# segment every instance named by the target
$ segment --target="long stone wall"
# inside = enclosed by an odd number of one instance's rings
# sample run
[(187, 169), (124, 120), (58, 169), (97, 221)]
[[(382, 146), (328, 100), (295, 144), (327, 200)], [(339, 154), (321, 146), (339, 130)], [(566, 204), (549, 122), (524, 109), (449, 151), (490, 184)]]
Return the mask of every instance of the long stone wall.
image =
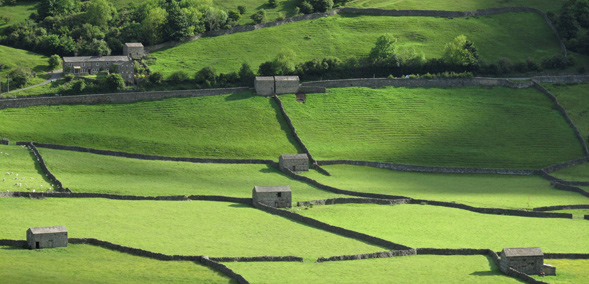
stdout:
[(539, 207), (533, 208), (533, 211), (548, 211), (561, 210), (580, 209), (589, 209), (589, 204), (582, 204), (580, 205), (565, 205), (549, 206)]
[(36, 147), (30, 142), (18, 142), (15, 144), (19, 145), (23, 145), (33, 152), (36, 158), (37, 162), (39, 162), (41, 168), (45, 175), (54, 185), (56, 190), (62, 192), (70, 192), (72, 191), (68, 188), (64, 188), (62, 183), (57, 178), (48, 168), (42, 156)]
[(544, 258), (549, 259), (589, 259), (589, 254), (583, 253), (544, 253)]
[(145, 100), (156, 100), (175, 97), (196, 97), (222, 95), (231, 94), (240, 92), (249, 91), (249, 87), (240, 87), (238, 88), (200, 89), (196, 90), (157, 91), (151, 92), (131, 92), (104, 94), (78, 95), (70, 96), (40, 96), (12, 99), (4, 99), (0, 100), (0, 109), (28, 107), (42, 105), (58, 105), (81, 104), (127, 103), (135, 102)]
[(1, 140), (0, 138), (0, 145), (9, 145), (9, 140), (7, 139), (2, 138)]
[(358, 260), (365, 259), (386, 258), (404, 256), (416, 255), (417, 254), (415, 249), (408, 249), (406, 250), (399, 250), (387, 251), (372, 253), (364, 254), (348, 255), (334, 256), (326, 258), (322, 257), (318, 258), (316, 262), (319, 263), (329, 261), (335, 261)]
[(546, 174), (551, 172), (570, 167), (588, 162), (589, 162), (589, 155), (587, 156), (570, 161), (553, 165), (548, 166), (542, 169), (542, 172), (546, 173)]
[(27, 242), (24, 240), (14, 240), (4, 239), (0, 239), (0, 246), (10, 246), (14, 247), (27, 248), (28, 246)]
[(318, 200), (306, 201), (301, 201), (297, 202), (297, 206), (322, 205), (350, 204), (368, 204), (389, 205), (410, 204), (412, 199), (386, 199), (364, 198), (333, 198), (331, 199)]
[(586, 191), (578, 187), (573, 186), (560, 183), (556, 181), (551, 181), (551, 186), (552, 186), (557, 189), (561, 190), (574, 192), (578, 193), (587, 197), (589, 197), (589, 192)]
[(500, 78), (490, 78), (477, 77), (473, 78), (449, 78), (427, 79), (387, 78), (364, 78), (348, 79), (330, 80), (306, 82), (302, 83), (302, 86), (307, 87), (339, 88), (352, 87), (365, 87), (376, 88), (393, 86), (394, 87), (455, 87), (478, 86), (503, 86), (513, 88), (527, 88), (531, 87), (533, 83), (529, 80), (512, 80)]
[(213, 261), (220, 262), (303, 262), (304, 259), (302, 257), (292, 256), (258, 256), (256, 257), (210, 257), (209, 259)]

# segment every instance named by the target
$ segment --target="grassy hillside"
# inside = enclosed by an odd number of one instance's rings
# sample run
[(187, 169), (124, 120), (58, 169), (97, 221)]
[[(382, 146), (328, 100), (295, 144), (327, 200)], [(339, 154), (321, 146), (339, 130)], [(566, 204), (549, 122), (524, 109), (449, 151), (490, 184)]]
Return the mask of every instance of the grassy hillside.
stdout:
[(57, 150), (39, 148), (50, 169), (64, 184), (75, 192), (95, 192), (128, 195), (145, 195), (149, 196), (166, 195), (218, 195), (251, 198), (254, 185), (268, 186), (277, 185), (289, 185), (293, 192), (293, 201), (302, 201), (316, 199), (334, 198), (342, 195), (330, 193), (289, 178), (276, 169), (265, 165), (196, 164), (192, 163), (180, 162), (149, 161)]
[[(37, 11), (36, 10), (35, 6), (38, 1), (21, 1), (19, 0), (17, 4), (13, 5), (4, 5), (0, 6), (0, 31), (2, 31), (6, 26), (14, 24), (28, 19), (30, 14)], [(10, 19), (7, 23), (3, 18), (8, 16)]]
[(398, 38), (397, 45), (402, 48), (413, 49), (424, 52), (428, 59), (442, 56), (445, 44), (461, 34), (466, 35), (478, 47), (481, 57), (489, 62), (505, 56), (513, 61), (522, 61), (529, 57), (538, 60), (558, 54), (560, 50), (556, 39), (542, 18), (534, 13), (510, 13), (500, 15), (471, 18), (457, 18), (453, 19), (426, 17), (345, 16), (340, 15), (309, 21), (304, 21), (248, 32), (217, 37), (203, 38), (171, 48), (156, 51), (151, 53), (158, 61), (149, 67), (155, 71), (161, 71), (168, 74), (177, 70), (198, 70), (207, 66), (212, 66), (219, 72), (229, 72), (238, 71), (243, 62), (247, 62), (256, 70), (261, 63), (272, 59), (284, 48), (292, 49), (296, 54), (296, 62), (303, 62), (314, 58), (337, 57), (341, 59), (366, 57), (378, 37), (386, 33), (392, 34)]
[(253, 96), (250, 92), (238, 94), (208, 97), (169, 99), (157, 101), (148, 101), (129, 104), (41, 106), (16, 109), (0, 110), (0, 137), (6, 137), (14, 141), (34, 141), (151, 154), (177, 156), (239, 158), (261, 158), (277, 160), (281, 153), (298, 153), (286, 125), (277, 111), (275, 102), (269, 98)]
[(60, 248), (41, 250), (32, 250), (10, 247), (0, 247), (0, 273), (4, 283), (97, 283), (98, 279), (102, 283), (229, 283), (237, 283), (226, 276), (211, 269), (190, 261), (160, 261), (131, 255), (89, 245), (70, 245), (66, 248)]
[(540, 9), (544, 11), (553, 11), (560, 10), (563, 1), (537, 0), (479, 0), (475, 1), (461, 0), (439, 1), (431, 0), (409, 0), (399, 1), (377, 0), (351, 0), (346, 6), (350, 7), (369, 8), (394, 9), (438, 10), (452, 10), (469, 11), (479, 9), (502, 7), (526, 6)]
[(579, 194), (553, 189), (547, 180), (537, 176), (521, 176), (474, 174), (441, 174), (402, 172), (366, 167), (341, 165), (325, 166), (332, 175), (331, 177), (312, 172), (305, 175), (325, 184), (347, 190), (405, 196), (413, 198), (462, 203), (478, 207), (513, 208), (521, 208), (530, 209), (543, 206), (577, 204), (589, 204), (589, 199)]
[(379, 89), (359, 88), (328, 89), (328, 94), (308, 94), (306, 104), (295, 102), (294, 95), (283, 95), (283, 102), (301, 138), (317, 159), (344, 159), (382, 161), (425, 165), (506, 168), (537, 168), (583, 156), (582, 149), (572, 130), (566, 123), (559, 112), (553, 109), (553, 103), (541, 93), (533, 89), (519, 90), (501, 87), (488, 88), (478, 87), (454, 88), (388, 88)]
[[(250, 263), (223, 263), (253, 283), (392, 283), (446, 283), (450, 282), (457, 283), (521, 283), (515, 279), (503, 275), (489, 258), (482, 256), (441, 256), (417, 255), (406, 257), (396, 257), (384, 259), (373, 259), (316, 263), (281, 263), (277, 262), (269, 263), (256, 262)], [(288, 271), (287, 276), (283, 271)]]
[[(4, 64), (6, 68), (0, 70), (0, 78), (2, 81), (2, 93), (6, 92), (7, 88), (6, 81), (6, 77), (10, 72), (12, 68), (20, 66), (28, 67), (33, 71), (37, 73), (37, 78), (33, 78), (30, 80), (28, 85), (36, 84), (46, 80), (48, 78), (42, 74), (49, 71), (48, 60), (49, 58), (32, 52), (14, 48), (0, 45), (0, 64)], [(11, 90), (14, 90), (14, 86), (11, 86)], [(4, 7), (0, 7), (1, 11)]]
[(561, 179), (569, 181), (589, 181), (589, 163), (585, 163), (580, 165), (579, 165), (560, 170), (550, 173), (552, 175)]
[(563, 107), (567, 110), (567, 112), (585, 139), (589, 142), (589, 84), (543, 84), (543, 86), (549, 90), (558, 100)]
[(56, 199), (34, 200), (19, 198), (3, 198), (0, 202), (5, 220), (0, 228), (0, 239), (24, 239), (26, 228), (61, 224), (68, 228), (69, 236), (75, 238), (91, 237), (119, 244), (167, 254), (222, 256), (284, 256), (293, 255), (316, 261), (319, 256), (365, 253), (383, 251), (383, 248), (330, 233), (273, 215), (246, 205), (222, 202), (188, 201), (125, 201), (98, 199)]
[(0, 192), (11, 191), (24, 191), (29, 190), (44, 191), (51, 188), (51, 184), (45, 177), (37, 163), (35, 163), (34, 156), (26, 149), (22, 147), (13, 145), (9, 146), (4, 145), (0, 145)]
[(544, 252), (568, 252), (589, 253), (589, 243), (585, 241), (589, 236), (589, 226), (586, 220), (537, 218), (481, 214), (463, 210), (443, 207), (420, 205), (404, 205), (390, 206), (353, 204), (347, 205), (316, 206), (311, 209), (298, 211), (302, 214), (334, 225), (361, 232), (413, 247), (456, 248), (488, 248), (498, 251), (506, 247), (541, 247)]

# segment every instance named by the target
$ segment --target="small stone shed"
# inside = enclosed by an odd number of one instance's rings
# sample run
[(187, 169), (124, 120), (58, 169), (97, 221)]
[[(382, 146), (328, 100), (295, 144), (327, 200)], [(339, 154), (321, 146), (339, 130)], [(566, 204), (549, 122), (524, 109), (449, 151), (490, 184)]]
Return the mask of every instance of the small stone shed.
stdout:
[(272, 96), (276, 94), (295, 94), (299, 92), (300, 85), (298, 76), (259, 76), (255, 78), (254, 86), (257, 94), (263, 96)]
[(123, 47), (123, 54), (132, 58), (141, 58), (145, 56), (145, 51), (144, 46), (140, 43), (126, 43)]
[(288, 169), (292, 171), (308, 171), (309, 169), (309, 160), (307, 154), (284, 154), (279, 157), (279, 165), (280, 169)]
[(544, 256), (541, 248), (537, 247), (531, 247), (527, 248), (504, 248), (501, 252), (500, 267), (502, 271), (507, 271), (507, 268), (510, 267), (518, 271), (531, 275), (537, 275), (543, 272), (543, 266)]
[(292, 194), (291, 190), (289, 186), (254, 186), (252, 194), (253, 204), (260, 203), (269, 206), (280, 208), (291, 208), (292, 198)]
[(68, 247), (68, 232), (65, 226), (56, 226), (54, 227), (32, 227), (27, 230), (27, 243), (30, 249), (52, 248), (59, 247)]

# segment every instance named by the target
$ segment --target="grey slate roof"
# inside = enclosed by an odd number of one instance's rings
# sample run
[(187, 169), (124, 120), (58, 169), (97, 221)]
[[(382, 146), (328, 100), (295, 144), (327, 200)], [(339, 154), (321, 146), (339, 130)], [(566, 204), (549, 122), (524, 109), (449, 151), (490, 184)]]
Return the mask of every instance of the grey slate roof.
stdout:
[(285, 159), (308, 159), (308, 158), (307, 154), (284, 154), (280, 156), (282, 157), (280, 158)]
[(540, 247), (531, 247), (529, 248), (504, 248), (503, 251), (506, 257), (514, 257), (533, 256), (543, 256), (543, 253)]
[(289, 186), (255, 186), (254, 189), (255, 192), (291, 192), (291, 190)]
[(125, 43), (125, 46), (130, 47), (143, 47), (142, 43)]
[(52, 227), (32, 227), (28, 229), (34, 234), (41, 234), (58, 233), (67, 232), (67, 230), (65, 226), (56, 226)]
[(275, 76), (276, 81), (299, 81), (299, 77), (297, 76)]
[(272, 76), (258, 76), (254, 78), (256, 79), (254, 80), (259, 81), (274, 81), (274, 77)]
[(67, 63), (86, 62), (128, 62), (131, 60), (126, 56), (78, 56), (76, 57), (65, 57), (63, 58), (63, 62)]

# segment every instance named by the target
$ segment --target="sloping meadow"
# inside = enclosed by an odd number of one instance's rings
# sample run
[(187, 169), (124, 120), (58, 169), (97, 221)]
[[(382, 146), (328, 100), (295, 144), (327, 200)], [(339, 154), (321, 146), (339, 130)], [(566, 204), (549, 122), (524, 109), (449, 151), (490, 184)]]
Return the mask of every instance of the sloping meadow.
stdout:
[(304, 104), (296, 102), (294, 95), (284, 95), (282, 101), (299, 135), (316, 159), (334, 160), (341, 159), (376, 161), (423, 165), (496, 168), (539, 168), (584, 156), (581, 144), (554, 105), (545, 95), (533, 89), (512, 89), (503, 87), (421, 88), (387, 87), (378, 89), (360, 88), (340, 88), (328, 89), (327, 94), (309, 94)]

